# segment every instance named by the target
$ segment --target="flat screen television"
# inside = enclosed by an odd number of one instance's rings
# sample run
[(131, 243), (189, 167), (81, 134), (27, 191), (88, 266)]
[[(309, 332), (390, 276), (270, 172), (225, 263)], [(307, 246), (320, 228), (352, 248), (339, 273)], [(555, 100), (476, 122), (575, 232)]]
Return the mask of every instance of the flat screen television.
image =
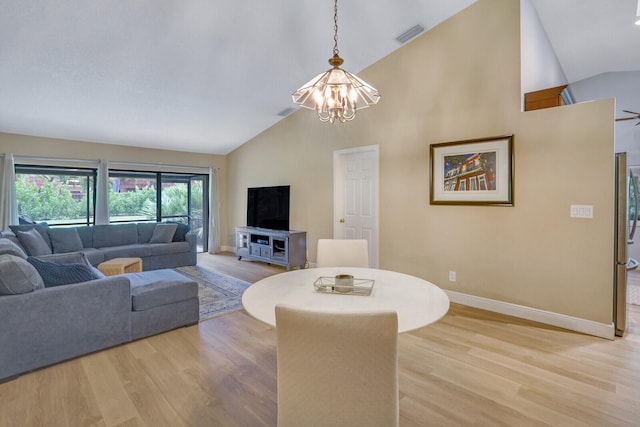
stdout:
[(281, 186), (248, 188), (247, 213), (247, 226), (269, 229), (284, 230), (289, 230), (290, 187), (291, 186)]

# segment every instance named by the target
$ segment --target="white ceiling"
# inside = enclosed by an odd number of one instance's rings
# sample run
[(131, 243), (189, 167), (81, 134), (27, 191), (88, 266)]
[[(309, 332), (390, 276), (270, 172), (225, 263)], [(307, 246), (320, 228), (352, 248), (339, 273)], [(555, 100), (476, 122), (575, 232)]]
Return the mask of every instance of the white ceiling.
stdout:
[[(213, 0), (0, 0), (0, 132), (217, 154), (226, 154), (283, 118), (278, 113), (293, 106), (290, 93), (327, 67), (333, 46), (333, 2), (326, 0), (217, 1)], [(605, 72), (640, 70), (640, 26), (634, 26), (637, 0), (533, 0), (570, 83)], [(367, 0), (339, 1), (339, 46), (347, 71), (358, 72), (402, 46), (393, 39), (416, 23), (431, 28), (471, 4), (476, 0), (378, 0), (373, 8)]]
[[(640, 111), (640, 42), (640, 26), (634, 25), (635, 21), (639, 19), (636, 15), (638, 11), (638, 0), (531, 0), (536, 9), (567, 78), (573, 88), (578, 102), (602, 98), (615, 97), (618, 117), (630, 116), (623, 113), (623, 109)], [(628, 121), (629, 126), (635, 124)]]
[[(532, 0), (570, 84), (570, 88), (577, 102), (606, 98), (616, 98), (616, 118), (631, 117), (625, 110), (640, 112), (640, 27), (633, 24), (637, 20), (638, 0)], [(615, 122), (615, 152), (627, 152), (629, 165), (640, 165), (640, 126), (636, 126), (637, 120)]]

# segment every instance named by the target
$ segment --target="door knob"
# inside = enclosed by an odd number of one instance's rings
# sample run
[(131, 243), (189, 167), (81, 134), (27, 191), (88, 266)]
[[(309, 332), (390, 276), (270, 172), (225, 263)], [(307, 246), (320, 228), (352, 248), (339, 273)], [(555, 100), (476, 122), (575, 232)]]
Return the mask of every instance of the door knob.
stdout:
[(341, 223), (345, 223), (345, 222), (344, 218), (342, 218), (338, 221)]

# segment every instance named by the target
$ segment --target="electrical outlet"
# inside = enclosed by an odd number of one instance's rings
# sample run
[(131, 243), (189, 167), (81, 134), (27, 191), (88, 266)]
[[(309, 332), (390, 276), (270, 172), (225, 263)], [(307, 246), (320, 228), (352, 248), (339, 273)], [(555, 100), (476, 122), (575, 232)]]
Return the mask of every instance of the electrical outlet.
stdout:
[(454, 271), (449, 271), (449, 281), (454, 282), (456, 281), (456, 272)]

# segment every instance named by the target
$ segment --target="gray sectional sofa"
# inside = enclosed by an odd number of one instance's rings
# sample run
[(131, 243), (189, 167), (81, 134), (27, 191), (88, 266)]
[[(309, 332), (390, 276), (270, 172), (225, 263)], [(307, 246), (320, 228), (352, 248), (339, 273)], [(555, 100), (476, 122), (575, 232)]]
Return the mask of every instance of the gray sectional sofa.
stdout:
[[(135, 223), (115, 224), (61, 228), (53, 228), (43, 223), (39, 224), (10, 226), (11, 230), (0, 231), (0, 237), (8, 238), (23, 248), (28, 255), (39, 256), (55, 253), (84, 252), (91, 264), (95, 266), (104, 261), (120, 257), (140, 257), (145, 271), (163, 268), (173, 268), (186, 265), (195, 265), (197, 261), (196, 234), (189, 232), (189, 226), (182, 224), (160, 223)], [(33, 243), (29, 246), (31, 240), (26, 237), (21, 239), (19, 234), (35, 229), (45, 241), (46, 247)], [(174, 228), (173, 234), (156, 232), (160, 228)]]
[[(163, 225), (140, 224), (103, 225), (75, 228), (76, 232), (55, 230), (44, 225), (22, 227), (2, 232), (0, 238), (0, 350), (0, 383), (23, 373), (75, 357), (179, 327), (197, 323), (199, 318), (198, 284), (168, 267), (196, 264), (195, 235), (173, 227), (173, 233)], [(95, 268), (100, 262), (116, 257), (141, 257), (145, 271), (106, 277)]]

